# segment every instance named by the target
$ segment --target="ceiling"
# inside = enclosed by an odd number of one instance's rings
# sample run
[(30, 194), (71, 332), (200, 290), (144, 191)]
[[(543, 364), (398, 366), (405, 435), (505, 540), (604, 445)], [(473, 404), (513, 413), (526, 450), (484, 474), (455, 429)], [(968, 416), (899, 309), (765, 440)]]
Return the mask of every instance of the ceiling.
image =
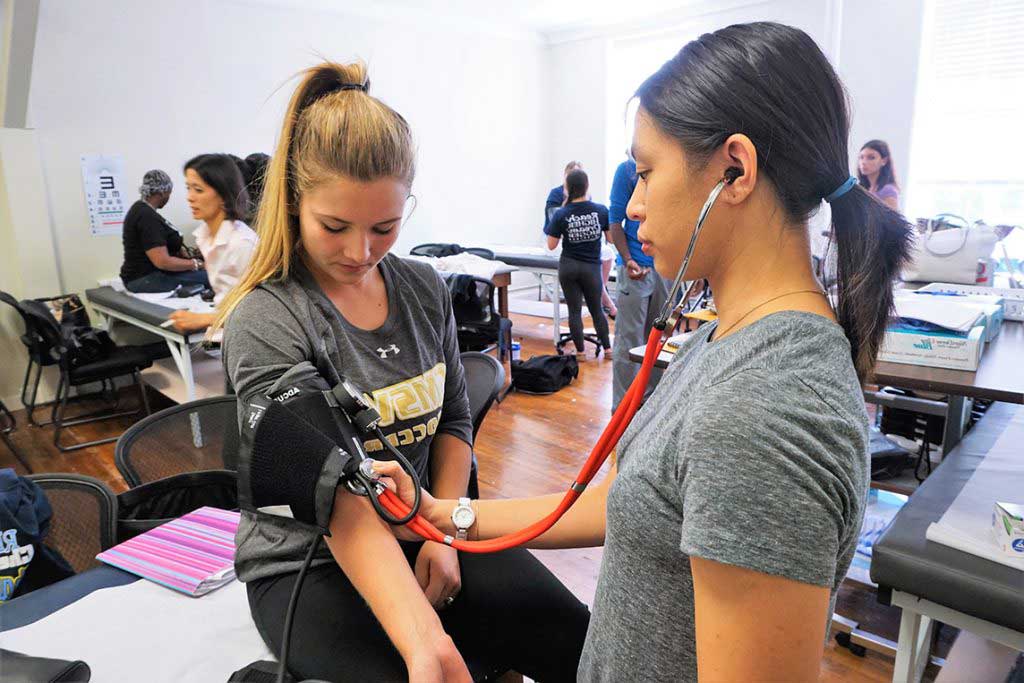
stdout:
[(283, 5), (300, 9), (317, 9), (393, 18), (397, 16), (445, 18), (455, 23), (472, 25), (508, 33), (539, 34), (549, 38), (575, 31), (598, 30), (619, 24), (633, 24), (703, 2), (707, 0), (646, 0), (642, 3), (633, 4), (617, 0), (335, 0), (255, 0), (267, 4)]

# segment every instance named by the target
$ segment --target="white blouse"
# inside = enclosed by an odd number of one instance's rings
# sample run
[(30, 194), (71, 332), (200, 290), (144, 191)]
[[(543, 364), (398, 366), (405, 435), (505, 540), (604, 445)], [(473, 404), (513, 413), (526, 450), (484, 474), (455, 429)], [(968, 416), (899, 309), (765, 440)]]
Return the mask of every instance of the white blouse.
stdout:
[(212, 238), (206, 222), (200, 224), (193, 233), (198, 247), (203, 255), (210, 284), (215, 294), (214, 302), (219, 303), (223, 298), (237, 283), (250, 261), (257, 242), (257, 234), (242, 221), (225, 220)]

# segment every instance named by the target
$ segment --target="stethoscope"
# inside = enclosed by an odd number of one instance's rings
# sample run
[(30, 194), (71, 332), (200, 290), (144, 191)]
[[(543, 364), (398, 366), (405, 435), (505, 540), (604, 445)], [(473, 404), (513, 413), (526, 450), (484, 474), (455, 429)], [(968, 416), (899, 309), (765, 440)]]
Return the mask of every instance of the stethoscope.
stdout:
[(442, 532), (418, 514), (420, 488), (418, 479), (409, 464), (400, 459), (403, 468), (412, 476), (417, 494), (414, 506), (408, 506), (374, 475), (367, 461), (362, 462), (356, 480), (348, 485), (351, 491), (369, 496), (379, 515), (391, 524), (404, 524), (425, 539), (446, 544), (464, 552), (489, 553), (501, 551), (524, 544), (548, 531), (578, 499), (600, 469), (639, 409), (656, 360), (668, 337), (675, 328), (687, 305), (685, 297), (678, 301), (684, 278), (706, 219), (723, 189), (743, 173), (740, 169), (731, 166), (712, 190), (698, 215), (694, 230), (664, 307), (655, 321), (649, 334), (641, 367), (610, 421), (593, 447), (575, 479), (556, 508), (545, 517), (517, 532), (492, 539), (480, 541), (459, 540)]

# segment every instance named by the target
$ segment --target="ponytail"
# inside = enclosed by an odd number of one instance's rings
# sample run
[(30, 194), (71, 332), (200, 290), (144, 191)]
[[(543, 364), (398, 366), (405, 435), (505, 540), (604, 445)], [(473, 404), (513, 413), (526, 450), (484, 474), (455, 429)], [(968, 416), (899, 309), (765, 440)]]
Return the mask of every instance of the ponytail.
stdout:
[(302, 78), (289, 103), (275, 151), (266, 168), (263, 189), (255, 225), (259, 240), (252, 261), (237, 285), (229, 292), (221, 304), (211, 333), (221, 327), (242, 298), (264, 281), (289, 276), (299, 236), (298, 212), (302, 194), (323, 183), (340, 177), (367, 183), (382, 178), (396, 178), (411, 187), (415, 173), (415, 153), (410, 129), (404, 118), (384, 103), (368, 94), (369, 86), (366, 66), (361, 62), (346, 64), (326, 62), (302, 71)]
[(901, 215), (873, 197), (862, 186), (858, 185), (831, 204), (833, 237), (836, 244), (837, 294), (836, 316), (850, 343), (852, 357), (859, 377), (864, 381), (870, 377), (893, 307), (893, 286), (909, 256), (912, 228)]
[(893, 307), (892, 285), (906, 260), (912, 231), (903, 217), (872, 197), (862, 186), (847, 187), (849, 115), (846, 92), (833, 68), (814, 40), (800, 29), (771, 22), (732, 25), (702, 36), (688, 44), (642, 84), (636, 93), (645, 112), (697, 162), (709, 158), (734, 133), (743, 133), (755, 144), (759, 171), (769, 178), (783, 210), (794, 225), (804, 226), (825, 196), (831, 200), (839, 279), (837, 317), (850, 343), (853, 363), (862, 380), (869, 377)]

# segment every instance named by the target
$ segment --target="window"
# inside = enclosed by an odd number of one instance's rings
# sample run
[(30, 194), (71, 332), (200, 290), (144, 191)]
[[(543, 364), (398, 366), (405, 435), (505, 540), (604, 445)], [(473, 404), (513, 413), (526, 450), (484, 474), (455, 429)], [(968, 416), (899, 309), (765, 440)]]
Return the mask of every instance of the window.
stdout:
[[(962, 216), (970, 221), (983, 220), (991, 224), (1024, 224), (1024, 87), (1024, 4), (1018, 0), (930, 0), (926, 1), (911, 148), (910, 174), (906, 200), (907, 216), (912, 219), (948, 212)], [(1024, 258), (1024, 230), (1016, 230), (1006, 241), (1014, 259)]]

